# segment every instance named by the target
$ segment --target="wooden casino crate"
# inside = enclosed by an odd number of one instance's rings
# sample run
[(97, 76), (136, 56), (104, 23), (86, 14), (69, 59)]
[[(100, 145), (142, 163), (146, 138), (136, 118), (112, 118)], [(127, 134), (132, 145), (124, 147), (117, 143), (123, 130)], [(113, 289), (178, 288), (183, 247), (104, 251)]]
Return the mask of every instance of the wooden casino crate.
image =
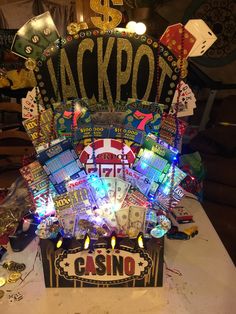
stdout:
[(88, 250), (84, 249), (85, 240), (67, 239), (63, 239), (62, 248), (56, 249), (57, 240), (41, 239), (40, 243), (45, 283), (45, 287), (75, 287), (79, 288), (84, 287), (161, 287), (163, 284), (163, 261), (164, 239), (144, 239), (144, 245), (145, 249), (141, 249), (138, 245), (137, 239), (121, 238), (116, 238), (116, 244), (113, 250), (111, 247), (111, 238), (106, 237), (98, 240), (91, 240)]

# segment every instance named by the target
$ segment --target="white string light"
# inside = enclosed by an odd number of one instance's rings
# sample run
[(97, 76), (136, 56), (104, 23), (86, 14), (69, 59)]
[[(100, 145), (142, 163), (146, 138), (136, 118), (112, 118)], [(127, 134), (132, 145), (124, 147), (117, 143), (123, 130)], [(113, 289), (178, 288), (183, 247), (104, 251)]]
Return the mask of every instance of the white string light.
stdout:
[(131, 32), (136, 33), (139, 35), (143, 35), (146, 31), (147, 29), (145, 24), (141, 22), (130, 21), (126, 26), (126, 29)]

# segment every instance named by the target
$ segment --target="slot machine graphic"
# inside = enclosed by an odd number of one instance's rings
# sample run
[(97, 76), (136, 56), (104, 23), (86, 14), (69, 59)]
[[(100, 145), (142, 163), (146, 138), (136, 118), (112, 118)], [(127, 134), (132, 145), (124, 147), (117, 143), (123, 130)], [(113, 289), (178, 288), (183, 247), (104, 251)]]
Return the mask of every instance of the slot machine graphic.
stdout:
[(130, 147), (119, 140), (111, 139), (98, 139), (83, 149), (80, 155), (80, 161), (85, 167), (87, 173), (95, 172), (95, 160), (96, 162), (97, 170), (100, 177), (115, 177), (119, 175), (122, 171), (123, 167), (131, 167), (134, 162), (136, 157), (134, 153)]

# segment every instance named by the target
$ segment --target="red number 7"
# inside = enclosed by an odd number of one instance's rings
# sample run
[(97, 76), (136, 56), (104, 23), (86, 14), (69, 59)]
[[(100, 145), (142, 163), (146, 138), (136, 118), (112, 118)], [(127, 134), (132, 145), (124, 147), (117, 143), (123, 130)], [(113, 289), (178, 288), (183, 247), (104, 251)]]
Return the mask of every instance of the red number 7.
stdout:
[(105, 173), (105, 177), (109, 177), (112, 171), (112, 168), (103, 168), (103, 173)]
[[(77, 122), (80, 117), (82, 114), (82, 112), (77, 110), (77, 111), (74, 112), (74, 117), (72, 122), (72, 126), (75, 127), (77, 126)], [(63, 116), (68, 119), (72, 118), (72, 112), (70, 111), (65, 111)]]
[(153, 120), (153, 115), (152, 113), (148, 114), (143, 113), (137, 110), (137, 111), (134, 112), (134, 117), (139, 120), (141, 120), (142, 118), (142, 120), (139, 124), (137, 128), (137, 129), (141, 130), (145, 130), (145, 127), (147, 123)]

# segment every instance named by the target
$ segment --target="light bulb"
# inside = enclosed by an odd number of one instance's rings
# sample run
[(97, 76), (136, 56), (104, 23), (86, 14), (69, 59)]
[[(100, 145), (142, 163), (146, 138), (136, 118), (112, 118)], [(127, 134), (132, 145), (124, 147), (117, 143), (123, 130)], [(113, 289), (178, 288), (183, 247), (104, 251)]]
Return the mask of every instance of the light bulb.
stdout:
[(113, 250), (114, 250), (114, 249), (116, 245), (116, 238), (117, 237), (113, 236), (111, 238), (111, 246)]
[(56, 248), (58, 249), (62, 246), (63, 242), (63, 238), (61, 236), (59, 240), (58, 240), (56, 244)]
[(136, 27), (137, 23), (135, 21), (131, 21), (127, 23), (126, 27), (129, 31), (134, 32), (136, 32)]
[(143, 35), (146, 31), (146, 25), (144, 23), (140, 22), (136, 24), (135, 28), (135, 32), (139, 35)]

